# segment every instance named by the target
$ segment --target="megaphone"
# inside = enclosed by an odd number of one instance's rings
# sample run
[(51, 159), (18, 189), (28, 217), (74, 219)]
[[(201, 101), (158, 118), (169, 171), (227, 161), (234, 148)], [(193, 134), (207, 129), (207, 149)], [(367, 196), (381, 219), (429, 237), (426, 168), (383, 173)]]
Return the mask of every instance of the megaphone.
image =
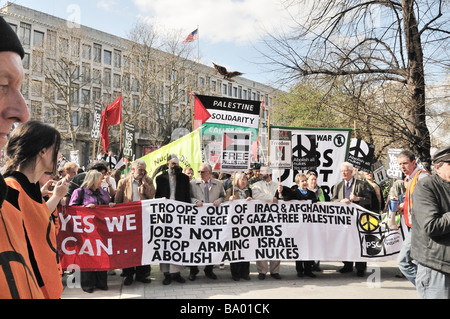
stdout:
[(396, 217), (398, 204), (398, 200), (392, 199), (390, 199), (389, 206), (388, 204), (389, 210), (387, 217), (387, 225), (390, 230), (397, 230), (398, 228), (396, 221)]

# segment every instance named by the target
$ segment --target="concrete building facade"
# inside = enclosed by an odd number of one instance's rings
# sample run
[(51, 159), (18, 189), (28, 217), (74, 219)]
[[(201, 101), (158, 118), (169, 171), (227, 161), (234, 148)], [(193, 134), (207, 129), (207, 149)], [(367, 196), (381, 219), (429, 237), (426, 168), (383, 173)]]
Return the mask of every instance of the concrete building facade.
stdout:
[[(144, 53), (132, 50), (137, 47), (136, 42), (81, 25), (75, 25), (69, 21), (41, 12), (11, 3), (6, 3), (0, 13), (19, 35), (26, 53), (23, 62), (25, 73), (25, 79), (22, 85), (22, 93), (30, 109), (31, 118), (38, 119), (55, 126), (62, 133), (64, 141), (61, 150), (68, 159), (72, 150), (77, 150), (80, 166), (87, 165), (92, 154), (97, 154), (101, 148), (91, 137), (95, 104), (99, 103), (103, 108), (112, 103), (118, 96), (122, 94), (125, 119), (135, 125), (135, 156), (138, 158), (167, 142), (167, 132), (178, 127), (184, 127), (191, 130), (191, 111), (192, 107), (189, 93), (264, 101), (266, 110), (276, 101), (277, 89), (242, 77), (237, 77), (230, 81), (224, 79), (213, 67), (198, 63), (188, 58), (153, 49), (149, 61), (145, 61)], [(110, 147), (117, 154), (120, 149), (120, 135), (122, 131), (117, 127), (110, 127)], [(261, 152), (266, 151), (267, 131), (267, 110), (262, 115), (260, 134)], [(151, 69), (154, 79), (145, 85), (144, 74)], [(163, 123), (168, 117), (168, 111), (173, 119), (169, 124)]]

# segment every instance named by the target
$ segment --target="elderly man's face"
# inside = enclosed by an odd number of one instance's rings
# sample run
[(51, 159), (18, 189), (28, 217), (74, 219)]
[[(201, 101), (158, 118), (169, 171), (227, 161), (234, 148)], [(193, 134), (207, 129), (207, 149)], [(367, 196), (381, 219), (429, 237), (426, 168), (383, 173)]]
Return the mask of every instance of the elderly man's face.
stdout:
[(353, 170), (348, 167), (349, 166), (344, 166), (341, 166), (341, 175), (344, 180), (348, 181), (352, 178)]
[(134, 179), (139, 180), (141, 180), (146, 174), (146, 166), (144, 165), (136, 165), (136, 167), (132, 167), (132, 172)]
[(200, 165), (199, 170), (198, 172), (200, 176), (203, 181), (208, 181), (210, 179), (211, 173), (206, 165)]
[(0, 149), (7, 143), (7, 137), (14, 123), (22, 123), (28, 121), (29, 117), (30, 117), (28, 108), (20, 91), (21, 84), (24, 77), (24, 73), (20, 56), (14, 52), (4, 51), (6, 52), (0, 52)]

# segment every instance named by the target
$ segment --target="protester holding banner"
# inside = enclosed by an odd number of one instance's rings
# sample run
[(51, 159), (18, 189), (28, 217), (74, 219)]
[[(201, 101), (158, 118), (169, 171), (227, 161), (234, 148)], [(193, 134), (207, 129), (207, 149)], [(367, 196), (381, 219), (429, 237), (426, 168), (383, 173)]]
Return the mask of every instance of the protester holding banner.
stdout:
[(432, 159), (436, 173), (431, 176), (426, 176), (419, 181), (412, 196), (414, 203), (412, 210), (412, 229), (411, 256), (418, 263), (416, 279), (416, 288), (420, 296), (427, 299), (450, 299), (450, 226), (449, 222), (450, 206), (450, 145), (435, 152)]
[[(242, 199), (251, 200), (252, 198), (252, 190), (248, 186), (248, 179), (244, 173), (236, 173), (233, 179), (233, 183), (234, 187), (228, 189), (226, 193), (225, 201), (230, 201)], [(250, 262), (246, 261), (242, 262), (230, 262), (230, 270), (232, 277), (233, 281), (239, 281), (241, 278), (246, 280), (250, 280)]]
[[(317, 171), (313, 170), (309, 170), (306, 175), (307, 177), (308, 189), (311, 190), (315, 194), (317, 201), (323, 202), (327, 201), (326, 202), (330, 201), (330, 196), (324, 192), (322, 188), (321, 187), (317, 185), (317, 178), (318, 176)], [(316, 262), (315, 260), (312, 271), (321, 271), (320, 266), (320, 262), (318, 259)]]
[(311, 170), (307, 172), (306, 177), (307, 177), (308, 189), (312, 191), (316, 195), (316, 199), (321, 202), (330, 201), (330, 199), (329, 195), (325, 193), (321, 187), (317, 185), (317, 178), (318, 176), (316, 171)]
[[(68, 204), (72, 195), (74, 191), (80, 187), (84, 181), (87, 172), (81, 172), (70, 179), (68, 191), (65, 197), (65, 204)], [(108, 168), (106, 163), (102, 161), (100, 161), (95, 163), (87, 169), (89, 170), (87, 171), (94, 170), (101, 172), (104, 176), (107, 174)]]
[[(199, 167), (199, 171), (200, 177), (191, 181), (190, 183), (191, 201), (194, 204), (200, 207), (205, 203), (213, 203), (214, 206), (219, 206), (224, 200), (225, 196), (225, 192), (222, 184), (219, 180), (211, 178), (212, 174), (212, 168), (210, 164), (206, 163), (202, 163)], [(213, 279), (217, 279), (217, 277), (213, 271), (213, 265), (207, 265), (204, 270), (206, 277)], [(197, 266), (191, 266), (190, 271), (189, 280), (194, 281), (199, 271)]]
[(22, 213), (23, 226), (28, 239), (29, 255), (34, 272), (45, 298), (55, 299), (60, 298), (63, 289), (61, 279), (61, 272), (57, 250), (56, 229), (52, 213), (67, 191), (65, 180), (61, 180), (56, 184), (53, 195), (48, 202), (44, 201), (40, 190), (39, 179), (47, 172), (56, 173), (57, 161), (61, 138), (60, 134), (55, 128), (37, 121), (31, 121), (20, 125), (12, 131), (9, 141), (6, 147), (7, 161), (4, 174), (6, 183), (9, 187), (7, 201)]
[[(179, 164), (178, 156), (172, 155), (167, 163), (168, 169), (156, 177), (156, 189), (155, 198), (162, 198), (175, 200), (183, 202), (190, 203), (191, 199), (190, 192), (190, 181), (188, 176), (182, 173), (182, 170)], [(180, 283), (184, 283), (185, 279), (179, 274), (184, 267), (174, 264), (160, 263), (160, 269), (164, 275), (163, 285), (169, 285), (173, 280)]]
[[(342, 202), (348, 204), (355, 203), (367, 209), (371, 210), (372, 200), (371, 195), (373, 191), (371, 187), (367, 182), (357, 179), (354, 175), (354, 169), (352, 164), (344, 161), (341, 165), (341, 175), (343, 179), (332, 187), (332, 196), (331, 200), (335, 202)], [(355, 265), (357, 272), (357, 276), (362, 277), (364, 274), (367, 264), (366, 262), (356, 262)], [(353, 272), (353, 262), (344, 261), (344, 267), (339, 270), (340, 273)]]
[(188, 166), (187, 166), (183, 169), (183, 173), (185, 174), (189, 177), (189, 181), (191, 181), (193, 179), (194, 175), (194, 171), (192, 167)]
[[(103, 180), (103, 174), (95, 170), (90, 170), (86, 175), (82, 185), (73, 192), (68, 206), (84, 206), (93, 209), (97, 205), (108, 205), (112, 207), (116, 204), (110, 201), (110, 196), (105, 190), (100, 187)], [(107, 271), (81, 271), (81, 285), (84, 292), (91, 293), (97, 288), (103, 290), (108, 290), (107, 279)]]
[[(266, 202), (272, 202), (277, 203), (279, 199), (275, 196), (278, 187), (278, 183), (272, 180), (272, 172), (270, 168), (266, 166), (262, 166), (260, 170), (262, 180), (257, 182), (252, 185), (252, 191), (253, 199), (257, 199)], [(266, 274), (268, 270), (269, 261), (265, 260), (257, 260), (256, 264), (258, 272), (258, 279), (263, 280), (266, 278)], [(270, 260), (270, 277), (277, 279), (282, 279), (279, 273), (281, 261), (280, 260)]]
[(259, 163), (253, 163), (251, 173), (252, 171), (252, 176), (249, 178), (248, 183), (250, 187), (255, 183), (260, 181), (262, 180), (261, 171), (261, 164)]
[(372, 196), (372, 211), (379, 213), (383, 210), (385, 203), (382, 192), (380, 187), (374, 180), (373, 173), (371, 172), (363, 172), (363, 176), (365, 181), (373, 188), (374, 192)]
[[(292, 186), (291, 189), (284, 187), (280, 184), (276, 194), (282, 199), (286, 201), (293, 200), (309, 200), (313, 202), (317, 202), (316, 194), (307, 188), (308, 183), (306, 174), (302, 173), (298, 173), (295, 177), (295, 181), (296, 185)], [(316, 275), (312, 273), (312, 271), (314, 265), (314, 261), (303, 261), (297, 260), (296, 265), (297, 277), (307, 276), (315, 279)]]
[[(146, 164), (143, 160), (135, 160), (132, 165), (130, 173), (128, 176), (120, 180), (118, 184), (114, 201), (117, 203), (125, 203), (133, 201), (137, 201), (154, 198), (155, 192), (155, 188), (152, 179), (147, 175)], [(133, 281), (133, 277), (135, 274), (135, 280), (144, 283), (149, 283), (152, 281), (148, 277), (151, 271), (151, 265), (141, 265), (143, 266), (132, 267), (123, 269), (123, 275), (125, 276), (124, 285), (131, 285)]]
[[(413, 205), (412, 202), (412, 196), (417, 182), (430, 174), (424, 169), (419, 168), (416, 162), (416, 156), (411, 151), (405, 150), (398, 154), (397, 160), (401, 170), (406, 177), (408, 181), (406, 189), (404, 202), (398, 206), (398, 210), (403, 213), (404, 220), (406, 225), (411, 229), (411, 214)], [(398, 257), (398, 265), (401, 272), (409, 281), (415, 285), (415, 279), (417, 271), (417, 266), (410, 256), (411, 246), (411, 232), (409, 231), (406, 235), (404, 240), (402, 249)]]

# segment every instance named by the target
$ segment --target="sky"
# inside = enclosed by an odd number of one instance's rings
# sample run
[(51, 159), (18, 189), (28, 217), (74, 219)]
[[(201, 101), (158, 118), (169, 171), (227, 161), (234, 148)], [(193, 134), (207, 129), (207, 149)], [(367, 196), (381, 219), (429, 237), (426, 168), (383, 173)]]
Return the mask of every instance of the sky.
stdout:
[[(282, 9), (280, 0), (127, 0), (83, 0), (79, 1), (69, 0), (9, 0), (17, 4), (71, 21), (118, 36), (125, 38), (138, 19), (187, 35), (199, 27), (199, 41), (189, 44), (195, 46), (196, 56), (198, 51), (203, 64), (212, 66), (212, 62), (225, 66), (230, 71), (236, 70), (244, 73), (243, 77), (252, 80), (273, 86), (276, 76), (268, 72), (256, 62), (261, 62), (261, 54), (257, 49), (262, 50), (261, 39), (268, 32), (274, 32), (280, 29), (287, 19), (286, 11)], [(2, 5), (7, 1), (1, 0)]]

